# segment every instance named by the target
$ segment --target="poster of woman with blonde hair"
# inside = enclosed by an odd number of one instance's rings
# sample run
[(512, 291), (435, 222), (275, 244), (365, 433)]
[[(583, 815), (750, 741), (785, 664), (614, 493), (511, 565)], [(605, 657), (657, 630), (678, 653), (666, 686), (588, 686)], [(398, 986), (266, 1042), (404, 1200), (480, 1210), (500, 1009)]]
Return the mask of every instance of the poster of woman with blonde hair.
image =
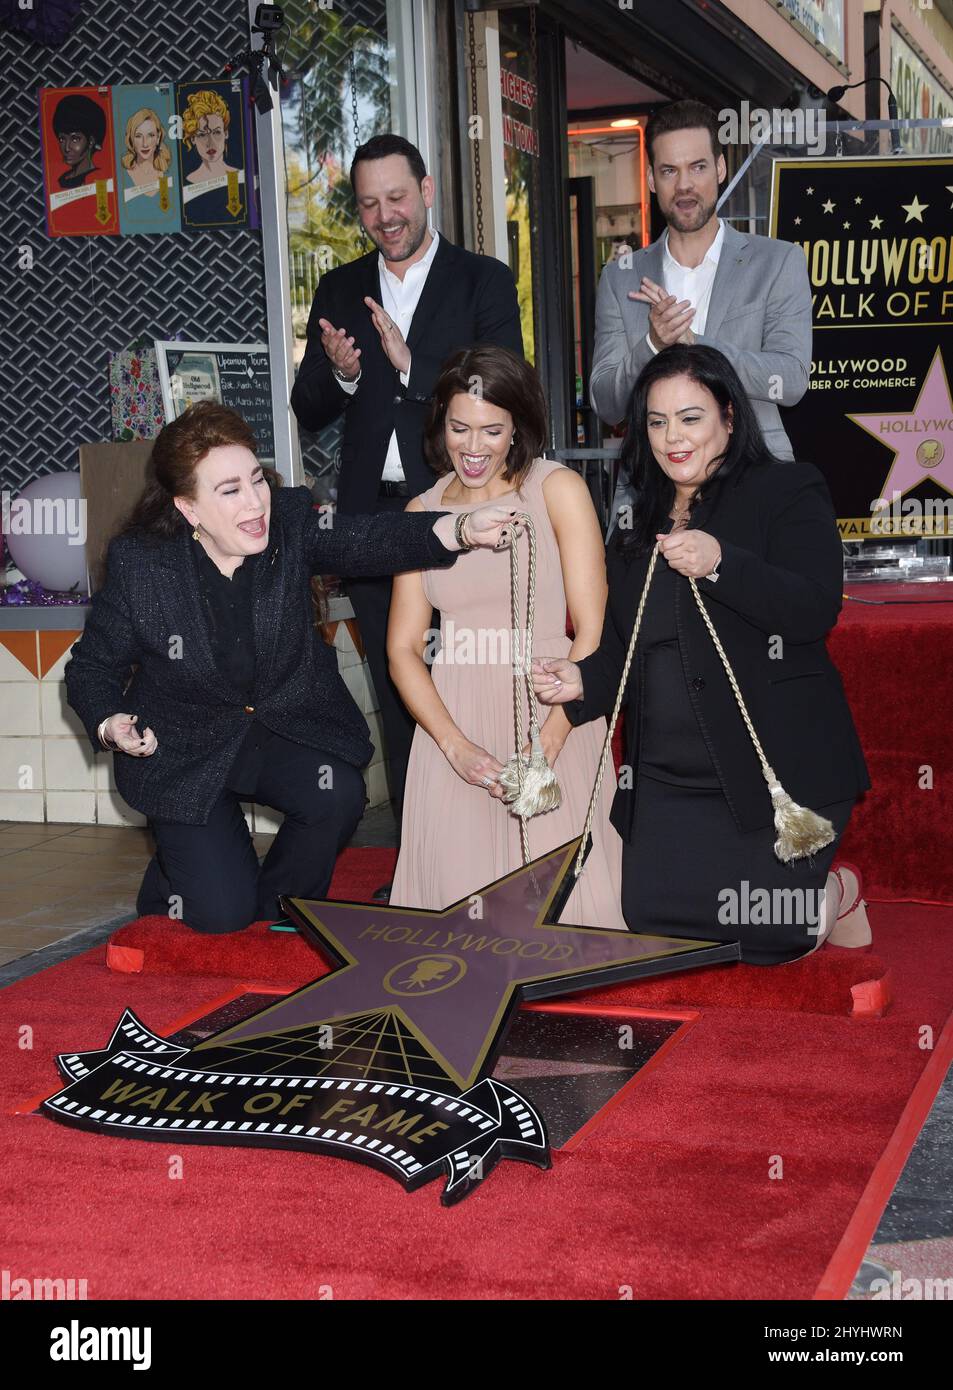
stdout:
[(179, 144), (184, 226), (198, 228), (248, 225), (245, 131), (241, 83), (226, 80), (178, 84), (176, 90), (177, 110), (181, 120), (181, 137)]
[(170, 132), (176, 132), (172, 84), (152, 85), (122, 85), (113, 87), (113, 122), (116, 133), (117, 183), (119, 190), (120, 225), (121, 234), (177, 232), (181, 230), (180, 195), (178, 169)]

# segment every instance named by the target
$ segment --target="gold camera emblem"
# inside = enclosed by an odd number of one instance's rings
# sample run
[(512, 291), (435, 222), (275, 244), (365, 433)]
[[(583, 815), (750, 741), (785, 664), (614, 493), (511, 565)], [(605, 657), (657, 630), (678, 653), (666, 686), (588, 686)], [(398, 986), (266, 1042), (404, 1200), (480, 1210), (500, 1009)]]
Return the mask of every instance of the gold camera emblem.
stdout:
[(465, 961), (454, 955), (422, 955), (403, 962), (389, 970), (383, 981), (384, 987), (389, 993), (405, 997), (417, 997), (436, 993), (455, 985), (464, 975), (467, 969)]

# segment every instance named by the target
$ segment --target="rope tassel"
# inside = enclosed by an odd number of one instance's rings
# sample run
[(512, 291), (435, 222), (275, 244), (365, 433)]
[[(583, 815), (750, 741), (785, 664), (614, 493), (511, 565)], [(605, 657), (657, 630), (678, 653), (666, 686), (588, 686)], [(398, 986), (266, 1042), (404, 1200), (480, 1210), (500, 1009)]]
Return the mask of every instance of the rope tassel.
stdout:
[[(519, 520), (526, 528), (528, 547), (527, 616), (521, 651), (519, 600), (519, 564), (515, 537), (510, 547), (512, 647), (512, 661), (514, 692), (514, 713), (516, 752), (499, 775), (504, 801), (519, 819), (522, 857), (525, 865), (531, 861), (527, 824), (529, 818), (557, 808), (561, 802), (561, 791), (555, 774), (548, 764), (540, 738), (539, 710), (531, 678), (531, 662), (535, 609), (536, 571), (536, 535), (531, 516), (520, 513)], [(524, 685), (529, 711), (530, 752), (528, 759), (520, 755), (524, 742), (523, 719), (523, 691)]]
[(797, 859), (812, 856), (832, 842), (836, 835), (831, 821), (796, 803), (777, 780), (772, 769), (768, 767), (765, 774), (774, 807), (774, 822), (778, 835), (774, 847), (775, 854), (780, 861), (787, 863)]
[[(696, 603), (723, 666), (761, 766), (774, 808), (774, 822), (777, 833), (773, 851), (783, 864), (814, 855), (835, 840), (835, 831), (831, 821), (796, 803), (785, 790), (769, 764), (752, 722), (732, 668), (697, 587), (695, 579), (690, 577), (689, 582)], [(652, 552), (637, 610), (614, 707), (610, 719), (573, 873), (577, 879), (582, 868), (600, 791), (634, 656), (649, 589), (660, 551), (657, 544)]]
[(695, 600), (723, 666), (760, 763), (774, 807), (774, 820), (777, 836), (774, 847), (775, 856), (784, 863), (811, 856), (831, 843), (836, 836), (832, 823), (811, 810), (796, 803), (783, 788), (767, 759), (752, 722), (732, 668), (693, 578), (689, 582)]
[(558, 808), (561, 803), (561, 790), (555, 774), (547, 762), (538, 733), (533, 733), (531, 740), (531, 750), (529, 760), (523, 760), (522, 790), (516, 755), (511, 759), (498, 778), (504, 792), (503, 801), (508, 804), (516, 815), (527, 818)]

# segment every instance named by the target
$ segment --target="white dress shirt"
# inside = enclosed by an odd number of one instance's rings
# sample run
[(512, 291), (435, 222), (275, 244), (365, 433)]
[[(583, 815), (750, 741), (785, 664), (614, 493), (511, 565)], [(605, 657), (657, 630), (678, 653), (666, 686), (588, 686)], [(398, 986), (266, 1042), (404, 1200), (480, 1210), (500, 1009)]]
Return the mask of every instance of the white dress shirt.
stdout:
[[(702, 262), (696, 267), (684, 266), (672, 256), (669, 247), (668, 229), (664, 234), (663, 245), (663, 284), (667, 293), (675, 296), (677, 301), (687, 301), (694, 305), (695, 311), (690, 327), (696, 335), (704, 335), (713, 285), (724, 240), (725, 223), (719, 219), (718, 231)], [(653, 353), (659, 352), (648, 333), (646, 338)]]
[[(379, 265), (382, 306), (399, 329), (405, 340), (436, 253), (440, 235), (434, 230), (430, 247), (421, 259), (408, 267), (402, 279), (389, 270), (384, 256), (379, 254)], [(384, 482), (403, 482), (405, 477), (400, 457), (396, 431), (394, 429), (389, 440), (382, 477)], [(356, 391), (360, 379), (360, 373), (353, 382), (338, 382), (349, 395)], [(406, 387), (409, 381), (409, 371), (399, 373), (401, 382)]]

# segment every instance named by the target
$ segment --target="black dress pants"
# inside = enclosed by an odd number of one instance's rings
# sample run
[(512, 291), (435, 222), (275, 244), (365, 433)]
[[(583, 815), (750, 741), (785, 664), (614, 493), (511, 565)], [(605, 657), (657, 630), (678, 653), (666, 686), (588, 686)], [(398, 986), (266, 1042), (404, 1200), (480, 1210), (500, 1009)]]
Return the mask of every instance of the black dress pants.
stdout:
[[(148, 867), (136, 902), (139, 915), (171, 915), (202, 934), (241, 931), (254, 921), (280, 919), (279, 894), (309, 898), (325, 897), (337, 857), (361, 819), (366, 799), (362, 771), (327, 753), (297, 744), (255, 724), (250, 731), (205, 826), (150, 820), (157, 852)], [(260, 867), (240, 802), (254, 801), (284, 813), (285, 819)]]
[[(390, 791), (395, 804), (399, 826), (408, 761), (416, 724), (404, 706), (388, 671), (386, 644), (392, 587), (391, 577), (347, 580), (347, 590), (360, 630), (378, 701), (385, 742), (384, 752), (387, 759)], [(406, 498), (378, 498), (377, 511), (403, 512), (406, 504)]]

